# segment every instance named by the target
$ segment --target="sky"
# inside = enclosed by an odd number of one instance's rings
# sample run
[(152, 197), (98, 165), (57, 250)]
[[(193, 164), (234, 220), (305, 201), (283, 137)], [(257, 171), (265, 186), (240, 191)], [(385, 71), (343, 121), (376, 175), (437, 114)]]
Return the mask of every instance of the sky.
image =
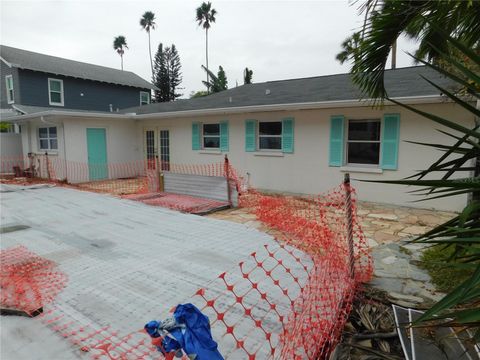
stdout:
[[(120, 68), (120, 57), (113, 49), (114, 36), (125, 35), (129, 49), (124, 54), (124, 69), (134, 72), (147, 80), (152, 79), (148, 51), (148, 36), (138, 23), (144, 11), (153, 11), (156, 16), (156, 29), (151, 31), (152, 51), (154, 54), (160, 42), (167, 46), (175, 43), (181, 59), (183, 79), (181, 91), (187, 98), (192, 91), (204, 90), (202, 83), (206, 76), (200, 65), (205, 64), (205, 31), (195, 21), (196, 9), (203, 0), (140, 1), (94, 1), (90, 0), (76, 1), (67, 0), (47, 1), (14, 1), (0, 0), (0, 40), (2, 44), (42, 53), (114, 68)], [(362, 25), (362, 19), (357, 10), (361, 2), (342, 0), (290, 1), (276, 0), (253, 1), (213, 0), (212, 5), (217, 11), (216, 21), (209, 31), (209, 67), (215, 74), (222, 65), (227, 75), (229, 87), (243, 84), (243, 70), (247, 67), (253, 70), (253, 82), (258, 82), (315, 76), (349, 72), (350, 64), (340, 65), (335, 59), (343, 40)], [(400, 39), (398, 46), (397, 67), (412, 66), (412, 59), (404, 52), (413, 50), (415, 45), (411, 40)]]

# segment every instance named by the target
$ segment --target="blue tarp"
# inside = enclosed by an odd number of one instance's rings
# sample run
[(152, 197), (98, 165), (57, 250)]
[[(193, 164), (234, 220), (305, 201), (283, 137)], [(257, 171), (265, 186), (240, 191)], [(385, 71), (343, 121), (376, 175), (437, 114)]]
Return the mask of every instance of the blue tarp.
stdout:
[(192, 304), (188, 303), (178, 305), (173, 315), (175, 321), (175, 325), (169, 324), (167, 328), (162, 326), (162, 322), (152, 321), (144, 326), (149, 335), (155, 338), (161, 336), (159, 330), (166, 330), (173, 338), (166, 336), (162, 342), (163, 350), (167, 352), (175, 351), (182, 348), (187, 355), (196, 354), (196, 360), (223, 360), (222, 356), (217, 349), (218, 345), (213, 339), (211, 333), (209, 319), (196, 307)]

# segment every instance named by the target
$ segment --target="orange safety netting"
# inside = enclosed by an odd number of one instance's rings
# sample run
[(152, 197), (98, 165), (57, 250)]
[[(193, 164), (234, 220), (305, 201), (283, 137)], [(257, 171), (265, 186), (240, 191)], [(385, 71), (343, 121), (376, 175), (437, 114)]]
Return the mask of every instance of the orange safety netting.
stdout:
[(57, 265), (52, 261), (41, 257), (31, 252), (23, 246), (19, 246), (9, 249), (0, 251), (0, 306), (5, 309), (18, 310), (26, 313), (31, 314), (53, 301), (60, 291), (66, 286), (67, 278), (65, 274), (57, 269)]
[[(169, 164), (168, 171), (197, 175), (226, 177), (229, 184), (238, 191), (240, 206), (246, 208), (264, 224), (277, 232), (278, 247), (266, 246), (240, 263), (238, 267), (222, 274), (206, 288), (198, 290), (189, 301), (195, 303), (210, 318), (215, 341), (221, 339), (225, 358), (265, 359), (270, 357), (284, 359), (326, 359), (339, 341), (342, 330), (352, 306), (353, 297), (359, 284), (370, 279), (372, 272), (372, 262), (364, 236), (357, 219), (355, 193), (348, 181), (324, 195), (299, 197), (267, 195), (251, 189), (246, 189), (243, 179), (228, 162), (209, 165), (179, 165)], [(90, 352), (96, 359), (146, 359), (158, 356), (143, 333), (122, 334), (114, 329), (106, 328), (97, 330), (75, 326), (61, 310), (55, 309), (46, 313), (42, 318), (76, 345)], [(116, 164), (117, 173), (125, 174), (127, 169), (132, 169), (132, 179), (138, 179), (143, 184), (130, 193), (143, 194), (149, 193), (159, 179), (159, 172), (150, 162), (136, 162), (122, 166)], [(44, 158), (34, 167), (35, 178), (43, 177), (47, 168), (47, 179), (59, 178), (57, 170), (62, 166)], [(112, 180), (94, 181), (83, 189), (111, 193), (117, 185), (107, 185)], [(40, 304), (30, 294), (23, 303), (27, 303), (32, 299), (32, 305), (21, 305), (30, 311)], [(138, 319), (140, 324), (150, 319)], [(135, 186), (129, 184), (127, 191)], [(27, 170), (20, 175), (29, 175)], [(53, 299), (54, 295), (45, 299)]]
[[(221, 325), (225, 336), (232, 336), (237, 353), (242, 350), (249, 360), (264, 358), (268, 353), (273, 357), (283, 359), (326, 359), (340, 339), (341, 332), (350, 312), (354, 295), (359, 284), (370, 279), (373, 269), (366, 240), (356, 218), (354, 191), (347, 182), (323, 196), (298, 197), (270, 196), (251, 190), (241, 196), (241, 205), (249, 208), (264, 224), (279, 231), (278, 241), (282, 244), (278, 250), (265, 247), (265, 252), (252, 254), (249, 267), (245, 262), (240, 263), (241, 279), (233, 282), (226, 281), (226, 273), (220, 275), (225, 292), (220, 295), (208, 295), (208, 289), (201, 289), (195, 294), (203, 299), (203, 310), (213, 321), (213, 328)], [(237, 326), (239, 322), (225, 320), (231, 315), (243, 312), (242, 326)], [(230, 298), (230, 306), (221, 310), (216, 306), (220, 297), (224, 304)], [(244, 300), (256, 293), (256, 299), (247, 301), (255, 307), (247, 307)], [(251, 344), (253, 334), (264, 341), (259, 344)], [(251, 320), (249, 325), (245, 327), (245, 317)], [(252, 281), (253, 271), (258, 272)], [(257, 309), (264, 309), (258, 315)], [(260, 288), (270, 288), (268, 292)], [(285, 304), (289, 305), (285, 312)]]
[[(198, 165), (165, 163), (154, 160), (135, 160), (115, 163), (97, 164), (91, 164), (66, 160), (56, 156), (35, 154), (30, 156), (18, 157), (0, 157), (0, 181), (6, 183), (26, 185), (31, 183), (46, 182), (88, 191), (122, 196), (126, 195), (158, 193), (163, 191), (163, 178), (162, 174), (166, 172), (180, 174), (222, 177), (227, 179), (231, 191), (236, 190), (239, 194), (244, 188), (243, 180), (229, 163), (227, 158), (224, 162)], [(178, 210), (186, 206), (172, 207)]]

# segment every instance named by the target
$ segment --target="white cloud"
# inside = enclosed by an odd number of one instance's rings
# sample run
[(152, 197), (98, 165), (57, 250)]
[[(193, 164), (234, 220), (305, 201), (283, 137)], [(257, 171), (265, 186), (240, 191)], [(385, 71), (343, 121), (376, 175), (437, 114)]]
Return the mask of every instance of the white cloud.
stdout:
[[(139, 20), (143, 12), (150, 10), (156, 14), (157, 27), (152, 33), (152, 50), (156, 51), (159, 41), (166, 45), (175, 44), (179, 52), (182, 64), (184, 93), (202, 89), (201, 81), (206, 77), (200, 65), (205, 63), (205, 32), (195, 22), (195, 10), (202, 1), (70, 1), (1, 1), (0, 27), (2, 44), (48, 54), (111, 67), (120, 68), (120, 59), (112, 47), (113, 38), (120, 34), (126, 36), (129, 48), (124, 57), (125, 70), (133, 71), (147, 80), (151, 79), (149, 61), (147, 35), (140, 27)], [(346, 72), (350, 69), (347, 64), (342, 66), (334, 59), (342, 41), (360, 26), (362, 20), (357, 14), (357, 6), (350, 6), (348, 1), (217, 1), (212, 4), (218, 13), (217, 20), (209, 32), (209, 65), (215, 73), (221, 64), (226, 71), (230, 87), (243, 83), (243, 69), (247, 66), (254, 71), (254, 82)], [(412, 44), (402, 39), (399, 44), (397, 66), (408, 66), (412, 61), (403, 53), (403, 49), (412, 50)]]

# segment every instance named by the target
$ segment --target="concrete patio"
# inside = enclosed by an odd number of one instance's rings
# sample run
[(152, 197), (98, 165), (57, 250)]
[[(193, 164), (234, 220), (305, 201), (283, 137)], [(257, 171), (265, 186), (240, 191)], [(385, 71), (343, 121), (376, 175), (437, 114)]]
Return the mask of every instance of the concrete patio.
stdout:
[[(2, 229), (11, 229), (2, 233), (1, 250), (22, 245), (37, 254), (59, 264), (59, 268), (68, 275), (68, 284), (55, 301), (54, 315), (58, 313), (65, 319), (61, 326), (86, 327), (101, 332), (105, 326), (114, 330), (115, 338), (138, 332), (149, 320), (167, 318), (171, 309), (179, 303), (196, 302), (191, 298), (199, 288), (206, 288), (210, 294), (219, 295), (224, 291), (215, 280), (221, 272), (229, 271), (233, 276), (232, 281), (243, 278), (238, 272), (238, 262), (246, 260), (253, 251), (261, 252), (265, 244), (274, 248), (279, 246), (269, 235), (240, 224), (186, 214), (110, 196), (65, 188), (44, 186), (25, 187), (1, 185), (2, 210), (1, 215)], [(30, 359), (35, 358), (74, 359), (88, 356), (77, 346), (65, 346), (69, 342), (39, 320), (14, 317), (2, 317), (1, 359)], [(228, 336), (224, 336), (225, 327), (213, 326), (213, 331), (221, 352), (231, 359), (243, 359), (246, 353), (235, 353), (235, 345)], [(228, 319), (246, 333), (251, 330), (240, 312)], [(250, 342), (257, 349), (261, 344), (262, 338), (253, 337)], [(245, 304), (254, 307), (257, 300), (245, 298)], [(264, 291), (273, 295), (276, 290), (265, 285)], [(298, 263), (286, 264), (294, 270)], [(218, 307), (228, 306), (219, 299)], [(86, 348), (92, 354), (95, 348), (90, 347)], [(139, 335), (148, 342), (146, 334)], [(265, 321), (270, 319), (267, 310)], [(271, 324), (278, 327), (272, 319)], [(283, 311), (289, 307), (286, 303)]]

